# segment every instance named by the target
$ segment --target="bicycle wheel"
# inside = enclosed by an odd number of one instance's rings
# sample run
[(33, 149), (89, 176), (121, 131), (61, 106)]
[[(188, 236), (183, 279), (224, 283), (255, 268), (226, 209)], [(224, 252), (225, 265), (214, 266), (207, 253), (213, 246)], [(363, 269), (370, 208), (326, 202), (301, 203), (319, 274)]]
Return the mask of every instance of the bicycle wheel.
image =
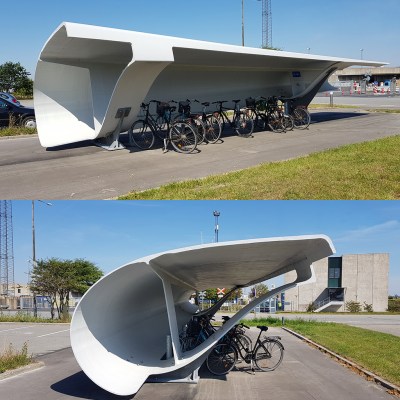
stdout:
[(252, 135), (254, 128), (254, 123), (253, 121), (247, 113), (240, 112), (238, 117), (236, 117), (235, 122), (235, 126), (234, 128), (238, 136), (243, 137), (249, 137)]
[(155, 137), (153, 129), (146, 121), (142, 120), (137, 120), (131, 127), (128, 132), (129, 138), (129, 142), (139, 148), (144, 150), (149, 149), (154, 145)]
[(222, 127), (217, 118), (213, 115), (209, 115), (203, 122), (205, 125), (205, 140), (209, 143), (213, 144), (217, 142), (220, 138), (222, 133)]
[(282, 362), (284, 349), (282, 344), (278, 340), (272, 339), (267, 339), (260, 343), (255, 352), (255, 363), (258, 368), (263, 371), (272, 371), (276, 369), (280, 364)]
[(295, 110), (294, 108), (292, 115), (294, 122), (294, 128), (303, 130), (307, 128), (310, 124), (311, 120), (311, 117), (309, 113), (306, 109), (302, 108), (296, 108)]
[(294, 127), (294, 121), (292, 117), (288, 115), (284, 115), (282, 118), (283, 123), (285, 131), (292, 131)]
[(241, 342), (242, 347), (247, 351), (249, 351), (251, 348), (252, 350), (252, 342), (250, 338), (245, 334), (237, 334), (236, 336), (237, 340)]
[(213, 349), (207, 358), (206, 363), (208, 369), (212, 374), (217, 375), (224, 375), (230, 372), (234, 367), (237, 360), (237, 356), (235, 348), (229, 344), (217, 344)]
[(205, 138), (206, 128), (205, 124), (202, 120), (201, 117), (198, 117), (193, 119), (194, 127), (197, 131), (197, 145), (198, 145), (204, 142)]
[(221, 127), (221, 134), (224, 130), (226, 125), (225, 120), (222, 113), (218, 111), (217, 111), (213, 113), (213, 115), (218, 121)]
[(177, 121), (172, 123), (169, 133), (169, 138), (173, 147), (177, 151), (181, 153), (192, 153), (196, 149), (197, 145), (197, 135), (195, 131), (191, 125), (185, 122)]
[(164, 117), (160, 116), (159, 115), (156, 119), (157, 129), (159, 131), (160, 135), (162, 135), (166, 136), (166, 133), (168, 129), (168, 125), (165, 120)]
[(268, 115), (268, 125), (271, 130), (276, 133), (281, 133), (284, 131), (284, 127), (283, 126), (282, 121), (276, 113), (272, 113)]

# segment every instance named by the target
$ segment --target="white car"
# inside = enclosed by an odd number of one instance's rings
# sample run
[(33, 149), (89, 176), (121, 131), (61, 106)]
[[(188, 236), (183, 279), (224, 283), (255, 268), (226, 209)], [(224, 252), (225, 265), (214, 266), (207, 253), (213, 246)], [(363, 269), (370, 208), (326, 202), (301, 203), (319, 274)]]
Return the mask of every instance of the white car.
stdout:
[(4, 92), (0, 92), (0, 98), (4, 99), (18, 106), (20, 106), (20, 103), (12, 94)]

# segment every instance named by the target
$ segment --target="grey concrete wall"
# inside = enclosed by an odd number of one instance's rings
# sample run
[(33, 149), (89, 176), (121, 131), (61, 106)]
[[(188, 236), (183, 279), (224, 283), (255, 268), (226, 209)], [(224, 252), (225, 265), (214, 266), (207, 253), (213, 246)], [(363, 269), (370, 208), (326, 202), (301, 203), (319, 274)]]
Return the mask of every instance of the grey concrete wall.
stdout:
[(346, 288), (345, 293), (345, 301), (353, 300), (358, 302), (363, 306), (364, 302), (373, 306), (373, 311), (386, 311), (388, 303), (388, 283), (389, 261), (389, 254), (385, 253), (373, 253), (375, 254), (347, 255), (343, 255), (343, 270), (342, 285)]
[[(315, 283), (301, 285), (296, 288), (287, 290), (285, 294), (285, 301), (291, 302), (291, 305), (286, 307), (286, 310), (297, 311), (306, 311), (309, 304), (313, 302), (323, 300), (324, 292), (327, 287), (328, 279), (328, 258), (325, 258), (314, 263), (313, 264), (316, 279)], [(296, 278), (296, 271), (292, 271), (289, 273), (285, 274), (285, 284), (294, 281)]]
[[(364, 303), (372, 304), (373, 311), (381, 312), (387, 310), (388, 302), (388, 284), (389, 262), (389, 254), (385, 253), (375, 253), (373, 254), (348, 254), (342, 256), (342, 285), (345, 289), (345, 302), (353, 300), (359, 302), (363, 308)], [(296, 288), (292, 289), (286, 291), (286, 301), (291, 302), (291, 305), (285, 307), (287, 311), (305, 311), (310, 303), (320, 301), (327, 297), (326, 289), (328, 285), (328, 257), (313, 264), (316, 277), (316, 282), (302, 285)], [(296, 277), (296, 273), (292, 271), (284, 276), (285, 283), (292, 282)], [(345, 304), (336, 311), (345, 311)]]

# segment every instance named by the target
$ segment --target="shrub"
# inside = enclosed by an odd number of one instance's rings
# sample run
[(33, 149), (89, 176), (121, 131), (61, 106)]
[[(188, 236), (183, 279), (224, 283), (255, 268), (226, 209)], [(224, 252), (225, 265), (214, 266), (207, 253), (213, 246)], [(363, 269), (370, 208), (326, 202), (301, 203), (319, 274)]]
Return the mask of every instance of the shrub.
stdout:
[(314, 303), (312, 302), (310, 302), (307, 307), (306, 311), (309, 312), (314, 312), (316, 309), (316, 307)]
[(400, 312), (400, 298), (393, 298), (388, 300), (388, 311), (391, 312)]
[(372, 304), (368, 304), (365, 302), (364, 301), (364, 305), (363, 307), (364, 311), (369, 312), (373, 312), (373, 309)]
[(347, 311), (352, 313), (356, 313), (361, 312), (361, 307), (360, 303), (352, 300), (347, 302), (346, 301), (345, 306)]

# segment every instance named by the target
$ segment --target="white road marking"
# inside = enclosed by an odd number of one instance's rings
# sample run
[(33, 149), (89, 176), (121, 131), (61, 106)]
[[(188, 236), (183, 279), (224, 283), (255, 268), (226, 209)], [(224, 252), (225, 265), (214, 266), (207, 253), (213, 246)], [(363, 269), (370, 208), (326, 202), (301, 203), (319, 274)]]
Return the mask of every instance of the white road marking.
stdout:
[(69, 331), (69, 329), (64, 330), (55, 332), (42, 335), (38, 336), (37, 337), (39, 338), (47, 336), (56, 334)]
[(32, 326), (26, 326), (28, 327), (13, 328), (11, 329), (1, 330), (0, 333), (12, 331), (24, 329), (32, 328)]

